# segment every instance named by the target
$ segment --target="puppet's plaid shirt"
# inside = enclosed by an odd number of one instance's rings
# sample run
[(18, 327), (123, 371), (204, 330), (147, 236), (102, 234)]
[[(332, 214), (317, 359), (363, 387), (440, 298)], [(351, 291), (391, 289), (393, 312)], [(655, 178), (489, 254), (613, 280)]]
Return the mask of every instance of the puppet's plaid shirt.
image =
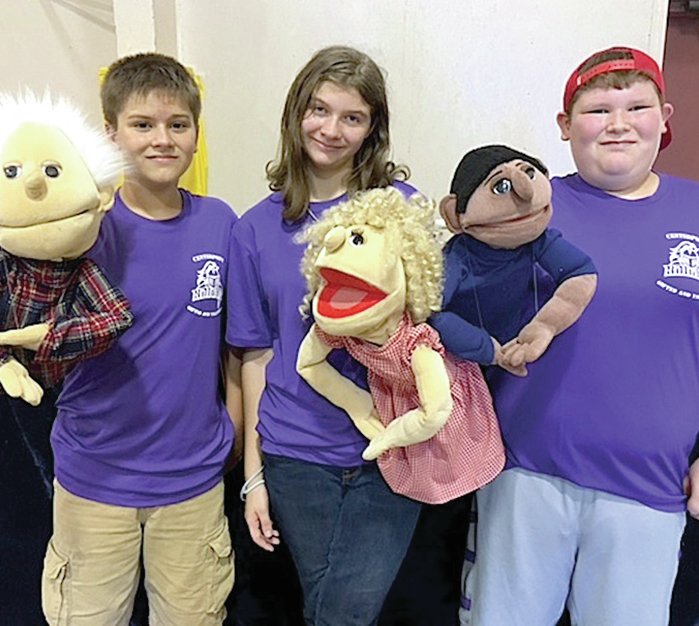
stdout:
[(44, 387), (56, 385), (78, 361), (105, 352), (123, 331), (131, 326), (133, 320), (127, 300), (120, 290), (110, 285), (103, 273), (92, 261), (84, 258), (61, 262), (41, 261), (18, 258), (0, 248), (0, 330), (10, 330), (44, 322), (49, 323), (49, 332), (36, 352), (18, 347), (0, 345), (0, 366), (13, 357), (27, 367), (31, 376)]

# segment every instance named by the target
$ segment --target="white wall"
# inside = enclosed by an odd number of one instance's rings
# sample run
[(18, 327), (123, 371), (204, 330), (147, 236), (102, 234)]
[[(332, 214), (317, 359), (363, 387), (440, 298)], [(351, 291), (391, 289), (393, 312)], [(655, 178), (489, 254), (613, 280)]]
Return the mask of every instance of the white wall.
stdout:
[(567, 146), (559, 141), (555, 123), (564, 83), (573, 68), (590, 53), (616, 43), (636, 46), (661, 59), (664, 41), (668, 0), (257, 0), (177, 0), (180, 58), (203, 74), (207, 85), (206, 111), (210, 154), (210, 192), (225, 197), (240, 213), (265, 194), (264, 164), (276, 154), (279, 120), (286, 91), (297, 71), (317, 48), (336, 43), (351, 44), (369, 53), (388, 73), (395, 159), (411, 166), (414, 183), (429, 195), (440, 196), (445, 193), (457, 161), (466, 150), (485, 143), (504, 142), (539, 155), (555, 174), (572, 170)]
[(89, 116), (94, 123), (101, 124), (98, 90), (98, 69), (112, 62), (116, 55), (116, 42), (112, 4), (112, 0), (0, 0), (0, 55), (2, 71), (0, 75), (0, 90), (15, 91), (25, 86), (41, 93), (47, 85), (54, 92), (70, 96)]
[(210, 192), (227, 200), (240, 213), (266, 193), (264, 166), (276, 154), (279, 120), (286, 91), (296, 72), (319, 47), (344, 42), (365, 50), (387, 71), (391, 106), (394, 159), (412, 167), (414, 183), (427, 194), (440, 197), (447, 189), (454, 167), (465, 150), (484, 143), (504, 142), (539, 155), (556, 174), (573, 168), (566, 145), (559, 141), (555, 121), (565, 80), (575, 65), (591, 52), (613, 44), (627, 44), (644, 49), (660, 60), (663, 48), (668, 0), (14, 0), (0, 0), (2, 70), (0, 89), (14, 89), (25, 84), (39, 90), (49, 83), (53, 90), (69, 94), (99, 122), (97, 71), (119, 55), (152, 49), (174, 54), (205, 77), (205, 112), (210, 160)]

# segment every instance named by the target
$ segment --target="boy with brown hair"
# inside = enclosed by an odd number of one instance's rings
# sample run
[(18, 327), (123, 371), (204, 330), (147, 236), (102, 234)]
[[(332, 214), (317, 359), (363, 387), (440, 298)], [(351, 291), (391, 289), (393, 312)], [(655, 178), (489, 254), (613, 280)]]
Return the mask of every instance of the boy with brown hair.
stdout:
[[(233, 584), (232, 552), (227, 522), (223, 512), (223, 468), (233, 446), (234, 427), (218, 391), (229, 237), (236, 216), (226, 204), (213, 198), (195, 196), (177, 187), (194, 154), (201, 103), (195, 82), (183, 66), (170, 57), (149, 52), (120, 59), (109, 68), (101, 92), (107, 130), (126, 158), (129, 167), (113, 208), (104, 221), (98, 241), (89, 254), (129, 299), (135, 319), (133, 327), (107, 353), (72, 371), (57, 402), (58, 414), (51, 437), (55, 460), (54, 533), (48, 547), (43, 576), (43, 609), (49, 623), (128, 625), (143, 562), (151, 622), (172, 625), (221, 624), (225, 616), (224, 602)], [(231, 402), (231, 418), (240, 419), (238, 406)]]
[(566, 605), (574, 624), (649, 626), (666, 624), (686, 506), (696, 515), (697, 490), (687, 504), (683, 484), (689, 473), (699, 478), (699, 465), (686, 463), (697, 433), (699, 361), (696, 357), (696, 329), (699, 322), (699, 185), (652, 171), (658, 150), (669, 143), (672, 106), (666, 102), (663, 75), (653, 59), (637, 49), (616, 47), (593, 54), (572, 73), (565, 87), (564, 108), (557, 118), (563, 140), (570, 142), (578, 173), (552, 180), (555, 213), (552, 223), (572, 242), (589, 253), (599, 272), (598, 291), (580, 321), (556, 338), (548, 351), (521, 380), (502, 371), (492, 372), (491, 383), (508, 455), (508, 468), (477, 495), (479, 511), (476, 563), (465, 576), (461, 616), (463, 624), (514, 626), (555, 623)]

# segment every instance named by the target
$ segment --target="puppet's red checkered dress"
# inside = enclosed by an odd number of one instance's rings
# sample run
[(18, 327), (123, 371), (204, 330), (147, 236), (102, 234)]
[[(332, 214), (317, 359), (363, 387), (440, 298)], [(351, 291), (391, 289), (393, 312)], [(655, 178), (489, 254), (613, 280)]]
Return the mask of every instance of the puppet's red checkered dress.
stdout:
[(356, 359), (368, 368), (370, 389), (377, 412), (384, 425), (407, 412), (421, 406), (411, 365), (411, 356), (417, 346), (426, 345), (443, 356), (451, 384), (453, 410), (444, 427), (432, 438), (424, 442), (390, 450), (381, 455), (378, 460), (380, 471), (393, 491), (426, 503), (442, 503), (474, 490), (493, 479), (501, 470), (504, 464), (504, 450), (490, 395), (478, 366), (468, 361), (459, 361), (446, 354), (436, 331), (426, 324), (413, 325), (405, 315), (399, 327), (384, 345), (378, 346), (356, 338), (331, 336), (315, 327), (319, 337), (327, 344), (335, 348), (344, 347)]

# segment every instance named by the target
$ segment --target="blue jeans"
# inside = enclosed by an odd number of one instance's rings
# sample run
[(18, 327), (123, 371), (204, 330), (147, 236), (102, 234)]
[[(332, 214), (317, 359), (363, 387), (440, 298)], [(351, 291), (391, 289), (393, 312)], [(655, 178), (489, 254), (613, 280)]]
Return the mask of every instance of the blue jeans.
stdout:
[(341, 468), (314, 464), (279, 456), (265, 455), (265, 477), (273, 514), (297, 568), (304, 595), (304, 616), (307, 624), (314, 626), (368, 626), (376, 624), (384, 601), (408, 548), (421, 508), (420, 503), (393, 493), (382, 478), (375, 463), (352, 468)]

